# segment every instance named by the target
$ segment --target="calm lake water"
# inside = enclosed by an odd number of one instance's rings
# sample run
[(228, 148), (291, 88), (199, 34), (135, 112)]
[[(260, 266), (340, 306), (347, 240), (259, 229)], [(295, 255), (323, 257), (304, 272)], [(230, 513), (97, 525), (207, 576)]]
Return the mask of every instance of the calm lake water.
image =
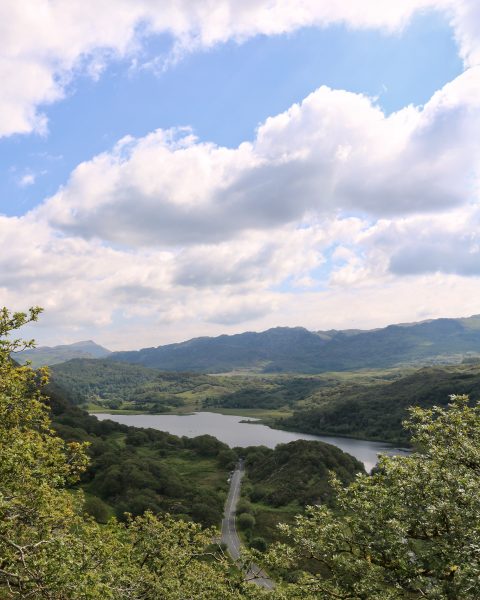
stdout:
[(122, 424), (136, 427), (157, 429), (179, 436), (193, 437), (206, 434), (212, 435), (231, 447), (245, 447), (255, 445), (262, 445), (272, 448), (281, 443), (287, 443), (298, 439), (323, 441), (336, 446), (363, 462), (368, 472), (375, 466), (379, 453), (392, 454), (404, 454), (401, 450), (383, 443), (337, 437), (310, 435), (273, 429), (267, 426), (255, 423), (256, 419), (249, 419), (250, 423), (242, 422), (247, 419), (241, 416), (229, 415), (207, 412), (199, 412), (189, 415), (130, 415), (95, 413), (96, 417), (100, 420), (108, 419)]

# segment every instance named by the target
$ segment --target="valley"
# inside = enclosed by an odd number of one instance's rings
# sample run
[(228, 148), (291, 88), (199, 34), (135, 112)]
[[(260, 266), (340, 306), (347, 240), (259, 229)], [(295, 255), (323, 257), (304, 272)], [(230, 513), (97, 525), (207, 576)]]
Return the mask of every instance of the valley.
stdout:
[[(375, 469), (378, 454), (402, 454), (384, 441), (410, 446), (409, 432), (401, 429), (410, 405), (437, 411), (448, 405), (452, 391), (470, 395), (470, 405), (480, 396), (480, 365), (474, 357), (466, 357), (460, 364), (413, 367), (397, 365), (389, 369), (380, 368), (316, 373), (250, 373), (210, 374), (162, 370), (99, 358), (81, 357), (51, 366), (51, 380), (45, 389), (54, 433), (72, 448), (82, 448), (89, 458), (78, 482), (66, 489), (75, 497), (82, 498), (82, 513), (87, 521), (108, 529), (116, 523), (129, 529), (132, 519), (167, 518), (183, 527), (189, 523), (218, 528), (224, 515), (223, 541), (234, 559), (229, 568), (251, 576), (252, 568), (237, 564), (239, 544), (254, 555), (254, 567), (262, 572), (258, 584), (273, 590), (278, 582), (297, 584), (302, 572), (315, 577), (324, 573), (309, 554), (299, 556), (294, 566), (270, 563), (275, 543), (289, 541), (289, 533), (315, 509), (337, 519), (345, 516), (336, 498), (346, 490), (383, 477), (387, 458)], [(37, 382), (40, 373), (10, 361), (7, 367)], [(210, 554), (224, 551), (212, 541), (217, 534), (210, 530)]]
[(445, 407), (451, 393), (466, 393), (474, 401), (480, 398), (480, 362), (470, 359), (461, 364), (424, 367), (418, 369), (401, 367), (308, 375), (298, 374), (210, 375), (164, 371), (100, 359), (75, 359), (52, 367), (53, 382), (71, 402), (93, 413), (130, 414), (189, 414), (204, 411), (260, 420), (262, 424), (275, 428), (315, 435), (338, 436), (408, 445), (409, 438), (402, 426), (411, 404), (429, 408), (435, 404)]
[[(49, 392), (53, 399), (54, 427), (66, 441), (89, 441), (92, 464), (80, 483), (86, 495), (86, 510), (102, 523), (112, 514), (121, 519), (126, 512), (135, 515), (151, 510), (218, 527), (227, 495), (229, 474), (240, 458), (245, 462), (245, 472), (237, 514), (241, 538), (245, 546), (264, 552), (272, 543), (283, 539), (277, 523), (291, 524), (309, 503), (330, 506), (333, 497), (329, 479), (332, 470), (344, 485), (352, 481), (355, 473), (373, 470), (379, 453), (401, 453), (398, 446), (410, 447), (410, 436), (402, 426), (411, 405), (429, 408), (434, 405), (447, 406), (451, 392), (469, 394), (472, 402), (480, 398), (480, 363), (469, 346), (454, 364), (419, 365), (396, 363), (386, 368), (376, 363), (369, 368), (332, 370), (313, 373), (297, 372), (267, 372), (236, 363), (233, 371), (212, 373), (160, 369), (115, 359), (115, 355), (92, 358), (80, 356), (52, 365)], [(298, 355), (298, 347), (291, 346), (290, 355)], [(279, 575), (291, 577), (287, 571)]]

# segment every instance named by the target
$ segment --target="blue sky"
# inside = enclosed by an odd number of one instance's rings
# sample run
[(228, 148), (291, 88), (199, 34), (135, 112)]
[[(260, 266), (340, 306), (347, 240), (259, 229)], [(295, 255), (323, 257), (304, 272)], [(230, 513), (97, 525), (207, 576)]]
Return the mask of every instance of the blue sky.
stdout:
[[(132, 67), (132, 57), (113, 62), (96, 82), (86, 74), (74, 79), (67, 88), (67, 99), (45, 108), (49, 123), (47, 135), (17, 136), (0, 140), (0, 164), (3, 175), (0, 185), (0, 210), (6, 215), (21, 215), (53, 193), (66, 181), (77, 164), (107, 150), (125, 135), (142, 136), (157, 128), (190, 126), (200, 139), (232, 148), (253, 137), (256, 127), (269, 116), (282, 112), (322, 85), (356, 92), (378, 98), (377, 102), (387, 114), (410, 104), (421, 105), (438, 89), (462, 72), (462, 65), (450, 27), (442, 15), (434, 13), (415, 17), (404, 31), (392, 36), (376, 31), (352, 31), (341, 25), (320, 29), (311, 27), (276, 37), (259, 36), (241, 44), (232, 41), (188, 56), (164, 72), (150, 68)], [(153, 62), (167, 55), (172, 43), (170, 36), (150, 36), (138, 60), (140, 64)], [(36, 177), (35, 185), (19, 186), (23, 177), (30, 174)]]
[[(327, 3), (316, 3), (300, 24), (295, 24), (296, 1), (290, 1), (291, 20), (272, 8), (245, 10), (239, 25), (212, 19), (208, 12), (183, 15), (189, 26), (180, 32), (160, 12), (128, 15), (108, 32), (83, 24), (89, 6), (80, 4), (72, 19), (56, 14), (54, 4), (44, 0), (52, 18), (29, 37), (20, 20), (11, 19), (11, 34), (24, 36), (25, 52), (4, 50), (11, 65), (13, 97), (4, 96), (4, 121), (0, 121), (0, 205), (4, 249), (2, 302), (40, 303), (47, 309), (37, 337), (44, 344), (93, 337), (114, 348), (153, 345), (198, 335), (266, 328), (273, 325), (305, 325), (311, 329), (374, 326), (395, 321), (475, 312), (472, 300), (454, 300), (458, 293), (471, 295), (478, 285), (476, 268), (462, 266), (476, 254), (478, 79), (476, 32), (472, 30), (473, 2), (465, 0), (446, 10), (437, 10), (435, 1), (418, 3), (409, 14), (396, 15), (371, 0), (362, 16), (345, 4), (345, 14), (330, 15)], [(413, 285), (418, 291), (418, 300), (397, 301)], [(51, 27), (52, 47), (44, 48), (44, 32)], [(458, 251), (458, 236), (468, 244), (463, 253)], [(355, 316), (346, 310), (353, 302), (359, 305)], [(428, 261), (421, 261), (426, 249), (432, 249)], [(187, 127), (170, 135), (165, 130)], [(402, 273), (390, 267), (402, 263)], [(409, 260), (401, 260), (407, 246)]]

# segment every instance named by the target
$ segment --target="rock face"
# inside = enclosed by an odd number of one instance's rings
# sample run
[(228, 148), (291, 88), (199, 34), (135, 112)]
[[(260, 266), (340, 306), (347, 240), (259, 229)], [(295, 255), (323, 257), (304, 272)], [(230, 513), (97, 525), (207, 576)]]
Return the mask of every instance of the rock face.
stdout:
[(206, 337), (196, 338), (185, 342), (134, 351), (116, 352), (109, 356), (109, 360), (122, 361), (165, 370), (213, 373), (246, 369), (259, 372), (284, 372), (317, 373), (337, 370), (341, 371), (365, 368), (386, 368), (398, 365), (421, 365), (455, 363), (467, 358), (480, 357), (480, 315), (459, 319), (438, 319), (410, 324), (391, 325), (384, 328), (366, 331), (357, 330), (312, 332), (300, 327), (293, 328), (279, 327), (259, 333), (250, 332), (234, 335), (222, 335), (214, 338)]

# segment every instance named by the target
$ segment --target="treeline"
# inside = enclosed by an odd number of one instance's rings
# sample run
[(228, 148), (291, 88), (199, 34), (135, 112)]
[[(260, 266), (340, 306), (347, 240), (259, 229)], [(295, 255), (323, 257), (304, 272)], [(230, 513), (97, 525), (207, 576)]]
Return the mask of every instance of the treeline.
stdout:
[(203, 402), (203, 407), (248, 408), (263, 408), (274, 409), (293, 406), (298, 402), (303, 400), (319, 389), (327, 385), (326, 381), (318, 378), (297, 376), (263, 379), (251, 379), (242, 388), (216, 398), (208, 398)]
[(410, 433), (402, 427), (402, 422), (407, 418), (409, 406), (429, 408), (435, 405), (446, 406), (452, 393), (469, 395), (472, 402), (480, 399), (480, 363), (475, 363), (448, 367), (426, 367), (390, 383), (385, 383), (329, 389), (306, 407), (295, 410), (292, 416), (276, 420), (276, 426), (288, 429), (314, 434), (324, 434), (346, 436), (405, 444), (409, 443)]
[(87, 509), (100, 521), (106, 521), (113, 513), (122, 520), (125, 513), (139, 515), (148, 510), (158, 513), (168, 512), (180, 518), (193, 520), (206, 525), (218, 524), (221, 520), (226, 493), (228, 472), (234, 466), (237, 456), (230, 448), (213, 437), (206, 435), (195, 438), (182, 438), (152, 429), (139, 429), (108, 421), (100, 421), (79, 408), (69, 404), (57, 387), (51, 385), (47, 391), (50, 398), (54, 428), (65, 441), (89, 442), (88, 453), (91, 461), (79, 484), (87, 494)]

